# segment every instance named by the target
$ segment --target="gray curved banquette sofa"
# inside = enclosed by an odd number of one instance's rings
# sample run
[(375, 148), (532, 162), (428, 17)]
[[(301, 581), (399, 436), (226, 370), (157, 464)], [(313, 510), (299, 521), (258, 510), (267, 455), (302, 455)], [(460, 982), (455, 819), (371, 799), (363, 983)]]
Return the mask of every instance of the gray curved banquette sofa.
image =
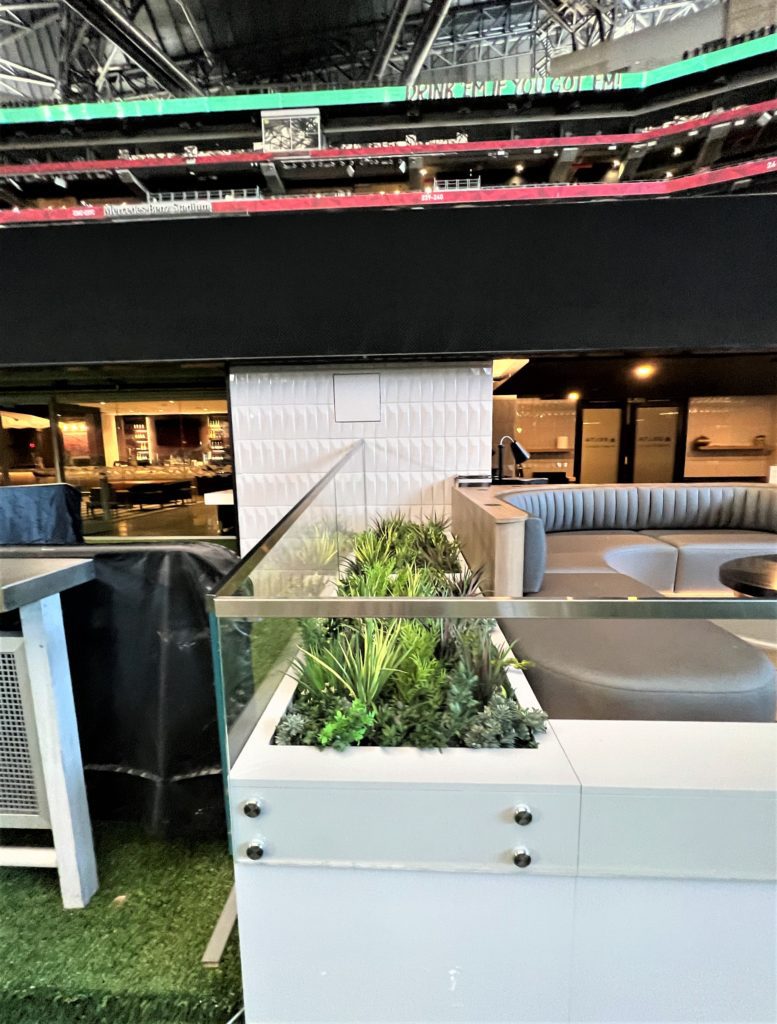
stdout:
[[(545, 597), (706, 596), (734, 596), (718, 579), (719, 565), (732, 558), (777, 552), (777, 487), (762, 485), (669, 484), (665, 485), (574, 485), (555, 488), (529, 487), (499, 497), (528, 514), (524, 529), (524, 593)], [(752, 644), (713, 622), (696, 620), (504, 620), (501, 627), (521, 655), (533, 663), (526, 673), (543, 707), (552, 717), (743, 721), (775, 721), (775, 668), (766, 656)], [(777, 642), (777, 629), (773, 622), (757, 623), (760, 637)]]

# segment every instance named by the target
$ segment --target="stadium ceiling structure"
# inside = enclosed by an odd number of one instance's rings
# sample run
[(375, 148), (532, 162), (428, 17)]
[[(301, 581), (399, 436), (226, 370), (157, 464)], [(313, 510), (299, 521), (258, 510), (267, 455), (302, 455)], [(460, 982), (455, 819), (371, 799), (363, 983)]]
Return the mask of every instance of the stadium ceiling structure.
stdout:
[(37, 0), (0, 2), (0, 104), (58, 102), (214, 94), (281, 86), (345, 87), (369, 83), (412, 84), (418, 81), (461, 81), (546, 74), (554, 57), (700, 11), (720, 0), (405, 0), (308, 0), (304, 3), (279, 3), (275, 0)]

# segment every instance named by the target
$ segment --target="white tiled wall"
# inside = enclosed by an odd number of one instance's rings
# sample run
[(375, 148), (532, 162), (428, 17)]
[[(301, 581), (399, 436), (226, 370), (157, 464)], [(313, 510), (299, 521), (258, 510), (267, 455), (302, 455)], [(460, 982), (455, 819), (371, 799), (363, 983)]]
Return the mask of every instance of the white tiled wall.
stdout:
[[(244, 553), (256, 543), (357, 438), (365, 438), (366, 496), (369, 516), (399, 509), (414, 518), (431, 512), (448, 513), (451, 481), (460, 473), (489, 473), (491, 458), (492, 383), (490, 365), (383, 365), (372, 363), (366, 368), (245, 369), (230, 375), (230, 391), (241, 546)], [(339, 422), (335, 421), (333, 373), (366, 372), (380, 373), (380, 419), (376, 421)]]
[[(769, 395), (761, 396), (701, 397), (689, 401), (685, 477), (767, 477), (769, 465), (777, 462), (774, 451), (777, 434), (777, 397)], [(766, 448), (772, 449), (770, 455), (724, 455), (717, 457), (712, 453), (700, 454), (693, 449), (693, 439), (702, 435), (709, 438), (711, 445), (752, 446), (756, 435), (766, 435)]]

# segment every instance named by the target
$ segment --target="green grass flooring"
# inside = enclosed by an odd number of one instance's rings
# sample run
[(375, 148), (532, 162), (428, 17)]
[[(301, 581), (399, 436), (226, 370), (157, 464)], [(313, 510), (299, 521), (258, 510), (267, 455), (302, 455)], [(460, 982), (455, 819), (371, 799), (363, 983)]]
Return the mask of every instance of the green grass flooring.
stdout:
[[(265, 619), (252, 623), (251, 643), (252, 667), (255, 687), (262, 683), (270, 670), (274, 667), (299, 628), (299, 619)], [(284, 672), (288, 666), (284, 663), (282, 667)]]
[(220, 968), (204, 969), (199, 960), (232, 884), (231, 862), (223, 842), (165, 843), (148, 839), (131, 826), (102, 823), (95, 830), (100, 888), (87, 909), (63, 911), (55, 871), (20, 868), (0, 868), (0, 1024), (225, 1024), (242, 1004), (237, 938), (232, 936)]

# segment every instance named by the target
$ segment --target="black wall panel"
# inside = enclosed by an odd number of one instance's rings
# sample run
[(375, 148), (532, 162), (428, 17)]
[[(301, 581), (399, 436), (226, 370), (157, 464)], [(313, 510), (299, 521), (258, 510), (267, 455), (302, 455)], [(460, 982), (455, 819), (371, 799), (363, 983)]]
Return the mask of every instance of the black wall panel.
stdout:
[(460, 354), (623, 349), (773, 349), (777, 340), (777, 198), (766, 195), (599, 203), (265, 215), (253, 217), (0, 230), (0, 363), (7, 365), (121, 361)]

